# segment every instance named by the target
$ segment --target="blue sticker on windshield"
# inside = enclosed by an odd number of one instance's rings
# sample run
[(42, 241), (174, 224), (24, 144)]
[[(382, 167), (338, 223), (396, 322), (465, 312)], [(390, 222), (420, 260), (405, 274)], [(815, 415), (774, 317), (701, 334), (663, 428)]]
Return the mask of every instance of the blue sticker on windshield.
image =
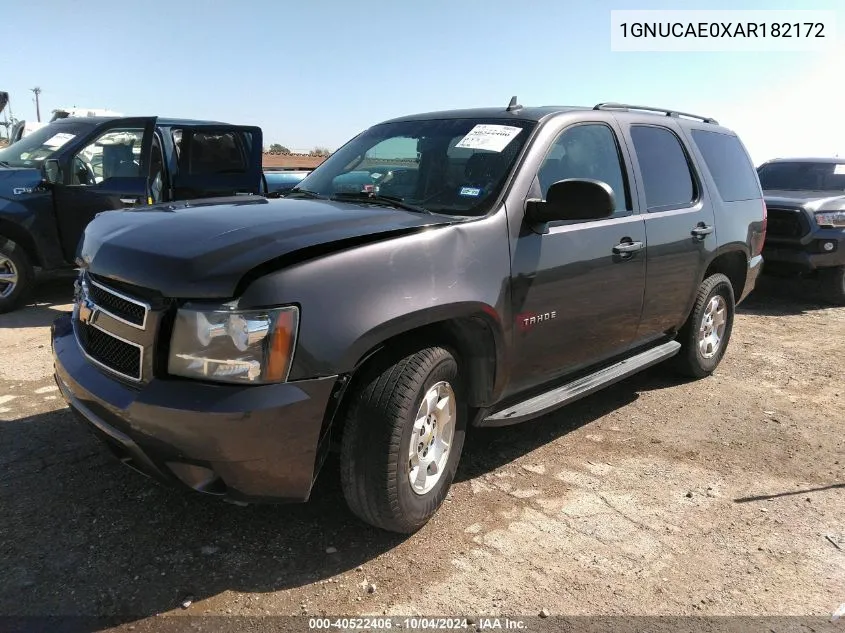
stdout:
[(459, 195), (463, 196), (478, 197), (481, 193), (481, 189), (477, 188), (467, 187), (462, 187), (460, 190)]

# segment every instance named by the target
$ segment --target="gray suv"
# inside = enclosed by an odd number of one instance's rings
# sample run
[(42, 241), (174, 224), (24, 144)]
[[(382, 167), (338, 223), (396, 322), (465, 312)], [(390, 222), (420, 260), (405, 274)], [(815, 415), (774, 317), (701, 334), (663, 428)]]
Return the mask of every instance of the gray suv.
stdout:
[(331, 447), (339, 448), (341, 483), (348, 506), (363, 520), (387, 530), (410, 533), (424, 525), (443, 502), (458, 466), (467, 427), (526, 423), (659, 362), (668, 361), (683, 375), (699, 378), (714, 372), (728, 348), (736, 305), (751, 292), (761, 267), (766, 220), (761, 188), (751, 160), (737, 135), (711, 119), (668, 110), (611, 104), (588, 107), (522, 107), (514, 98), (509, 106), (411, 115), (374, 125), (345, 144), (282, 199), (252, 198), (173, 203), (139, 212), (105, 211), (86, 227), (80, 250), (81, 269), (74, 311), (54, 323), (52, 337), (57, 383), (70, 406), (124, 463), (163, 482), (239, 502), (305, 501)]

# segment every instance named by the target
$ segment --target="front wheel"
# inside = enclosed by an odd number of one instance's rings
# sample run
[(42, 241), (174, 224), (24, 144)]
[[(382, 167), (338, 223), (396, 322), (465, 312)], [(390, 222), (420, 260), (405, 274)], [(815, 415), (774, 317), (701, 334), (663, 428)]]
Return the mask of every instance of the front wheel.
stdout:
[(14, 310), (25, 300), (31, 291), (34, 284), (35, 274), (29, 258), (21, 246), (10, 240), (0, 236), (0, 313), (5, 313)]
[(463, 445), (467, 418), (463, 386), (459, 379), (457, 362), (450, 352), (440, 347), (430, 347), (409, 355), (384, 370), (370, 372), (353, 398), (344, 427), (341, 450), (341, 483), (346, 502), (354, 514), (371, 525), (398, 533), (413, 533), (427, 523), (443, 502), (454, 478)]
[(721, 361), (726, 351), (731, 335), (735, 312), (735, 296), (729, 279), (724, 274), (714, 274), (703, 281), (699, 288), (693, 309), (687, 321), (679, 333), (678, 340), (682, 346), (680, 351), (674, 359), (675, 368), (682, 374), (694, 378), (702, 378), (711, 374)]
[(823, 295), (826, 300), (831, 303), (838, 306), (845, 306), (845, 266), (841, 266), (823, 271), (822, 286)]

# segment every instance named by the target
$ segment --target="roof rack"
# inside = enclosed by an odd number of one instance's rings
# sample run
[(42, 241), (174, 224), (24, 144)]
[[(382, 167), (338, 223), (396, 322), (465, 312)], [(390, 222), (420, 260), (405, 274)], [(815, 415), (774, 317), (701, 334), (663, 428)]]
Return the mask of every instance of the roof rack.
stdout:
[(623, 110), (627, 111), (634, 110), (663, 113), (665, 116), (676, 117), (686, 117), (700, 120), (706, 123), (719, 124), (716, 120), (712, 118), (679, 111), (662, 108), (626, 104), (611, 102), (603, 102), (594, 106), (593, 110)]

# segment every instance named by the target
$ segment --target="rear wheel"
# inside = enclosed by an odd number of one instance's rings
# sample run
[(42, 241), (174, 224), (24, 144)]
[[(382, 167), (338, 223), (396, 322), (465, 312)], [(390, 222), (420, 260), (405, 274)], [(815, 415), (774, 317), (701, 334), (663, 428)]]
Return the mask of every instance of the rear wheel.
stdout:
[(735, 299), (732, 286), (728, 278), (722, 274), (714, 274), (703, 281), (699, 289), (693, 309), (687, 321), (679, 333), (678, 340), (682, 346), (681, 351), (673, 358), (675, 367), (681, 374), (694, 378), (702, 378), (712, 373), (721, 361), (726, 351), (731, 335), (735, 311)]
[(32, 265), (26, 252), (16, 243), (0, 236), (0, 313), (12, 311), (25, 301), (31, 292), (35, 277)]
[(845, 266), (841, 266), (823, 271), (822, 284), (822, 290), (824, 298), (832, 304), (841, 306), (845, 305)]
[(353, 398), (343, 432), (341, 452), (341, 482), (346, 501), (353, 513), (371, 525), (393, 532), (412, 533), (426, 524), (443, 502), (454, 478), (464, 441), (467, 413), (455, 358), (445, 348), (431, 347), (408, 355), (386, 369), (371, 371)]

